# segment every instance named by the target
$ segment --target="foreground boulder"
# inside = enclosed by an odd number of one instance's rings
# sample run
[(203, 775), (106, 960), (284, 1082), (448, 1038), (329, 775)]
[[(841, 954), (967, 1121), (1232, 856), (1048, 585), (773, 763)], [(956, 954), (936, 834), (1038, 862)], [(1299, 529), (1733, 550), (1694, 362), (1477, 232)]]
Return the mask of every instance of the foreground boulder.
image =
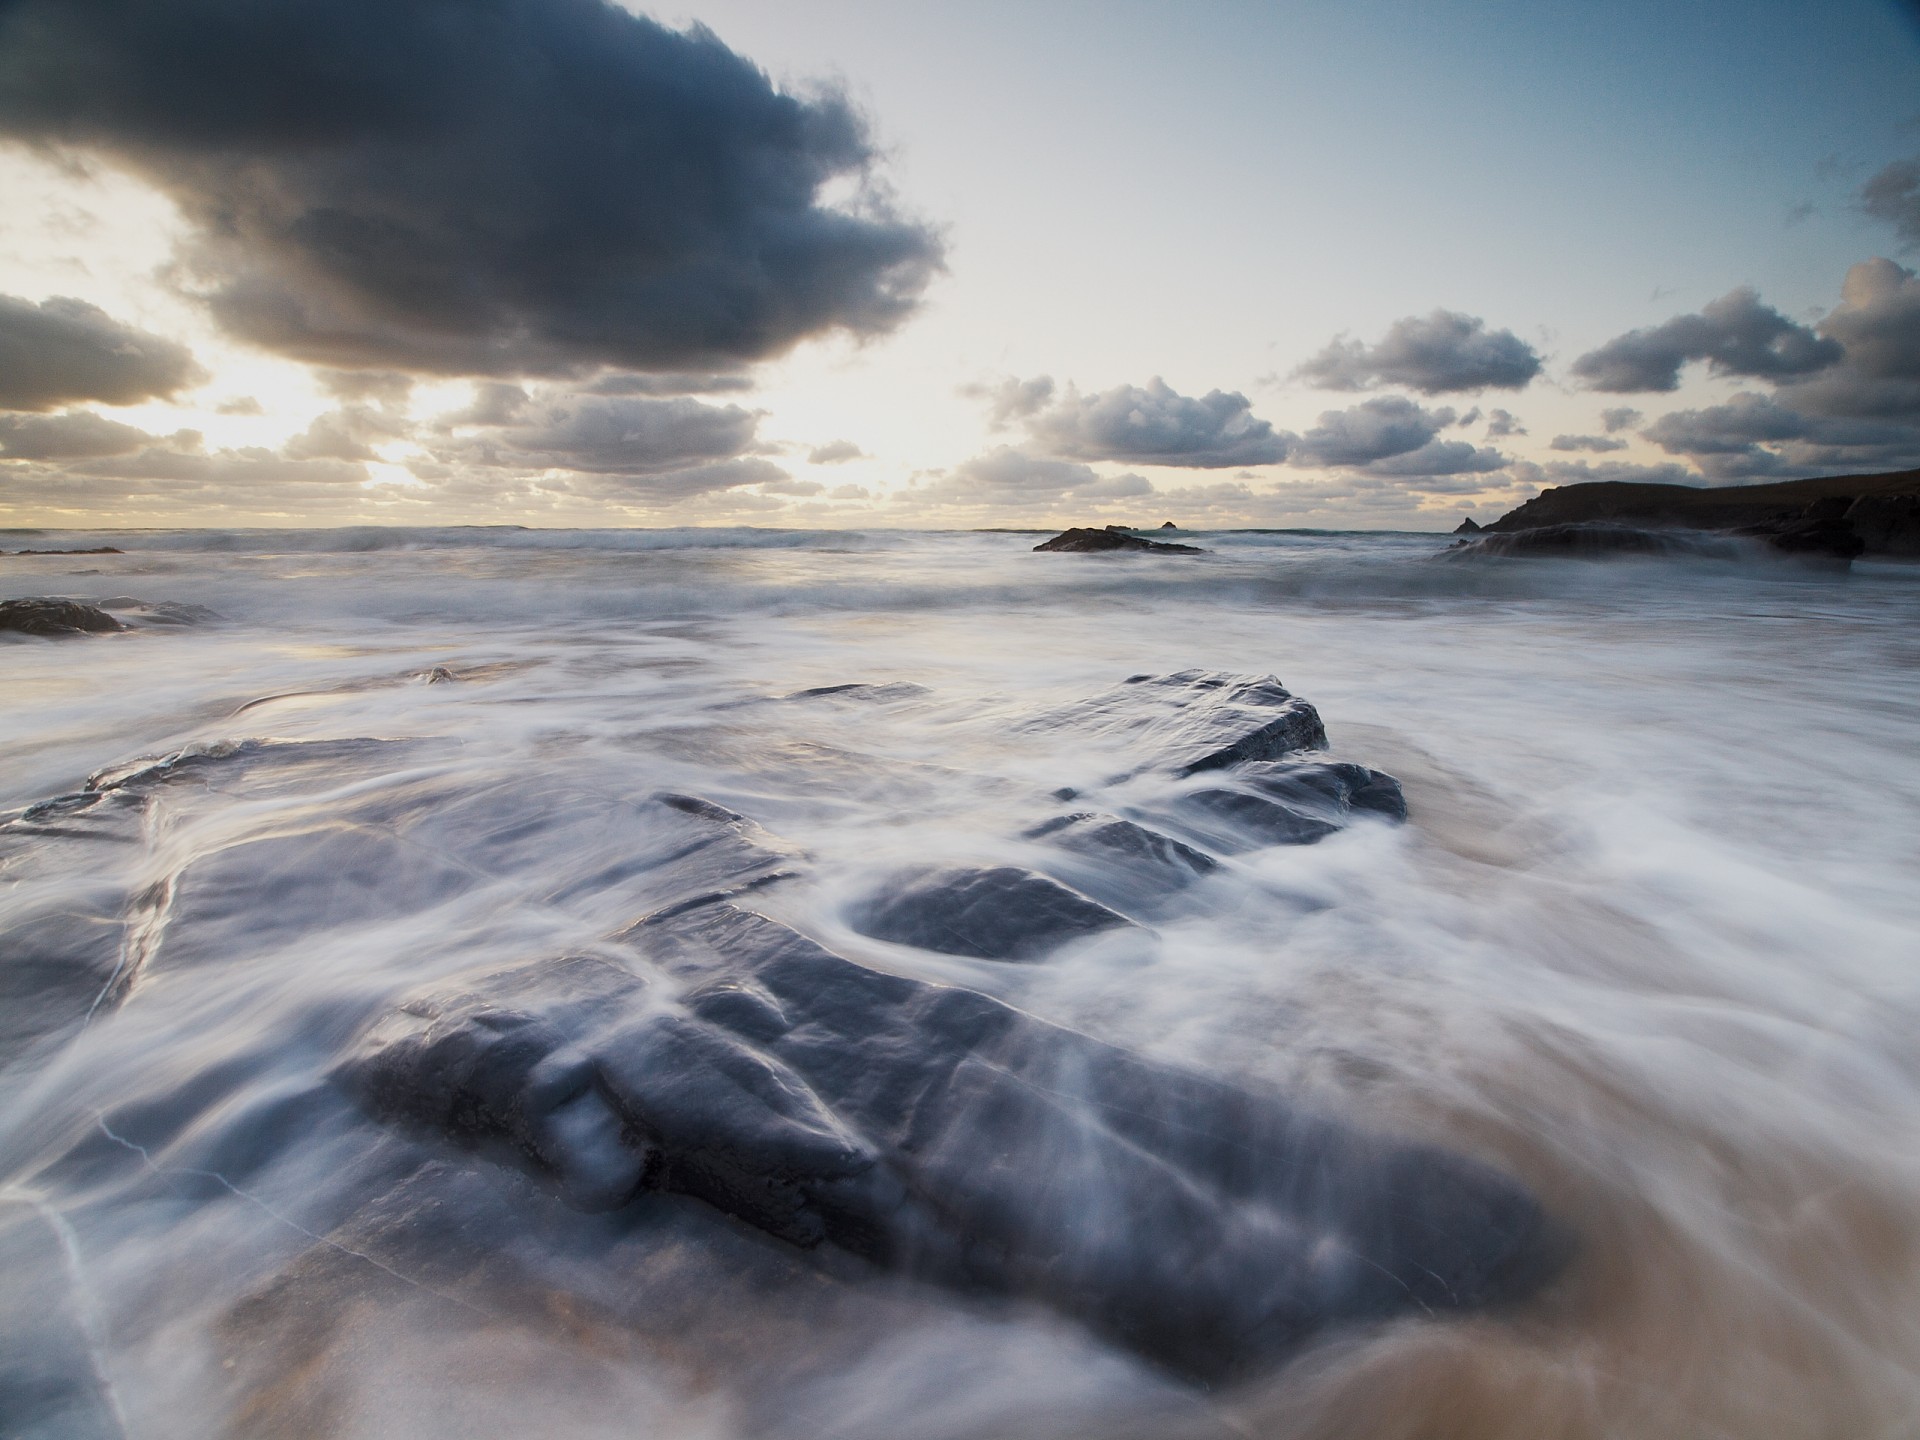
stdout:
[(112, 615), (95, 606), (57, 597), (29, 597), (0, 602), (0, 631), (40, 637), (56, 637), (117, 632), (124, 628)]
[(1148, 552), (1178, 554), (1201, 554), (1206, 552), (1199, 547), (1160, 541), (1153, 541), (1117, 530), (1074, 527), (1033, 547), (1038, 552), (1096, 553), (1115, 552)]
[(1190, 669), (1165, 675), (1137, 675), (1102, 695), (1031, 722), (1030, 729), (1070, 729), (1120, 746), (1149, 767), (1187, 775), (1248, 761), (1276, 759), (1298, 751), (1326, 749), (1327, 739), (1316, 709), (1289, 693), (1277, 678)]
[(581, 1209), (618, 1210), (656, 1192), (693, 1196), (734, 1221), (806, 1252), (851, 1254), (877, 1268), (968, 1293), (1035, 1299), (1174, 1373), (1209, 1383), (1264, 1370), (1326, 1328), (1398, 1315), (1475, 1308), (1524, 1295), (1552, 1275), (1565, 1243), (1526, 1190), (1481, 1164), (1425, 1146), (1374, 1137), (1258, 1093), (1134, 1056), (971, 991), (880, 973), (835, 955), (792, 930), (722, 900), (637, 924), (605, 953), (546, 961), (413, 997), (375, 1023), (337, 1078), (372, 1114), (521, 1166)]

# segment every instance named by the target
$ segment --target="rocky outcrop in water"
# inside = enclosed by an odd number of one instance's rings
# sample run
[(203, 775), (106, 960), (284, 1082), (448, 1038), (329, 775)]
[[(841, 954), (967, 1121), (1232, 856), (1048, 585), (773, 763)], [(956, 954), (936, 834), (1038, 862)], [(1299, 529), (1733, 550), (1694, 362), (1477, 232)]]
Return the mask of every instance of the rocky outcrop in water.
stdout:
[(1584, 522), (1550, 525), (1504, 533), (1485, 530), (1443, 552), (1448, 558), (1527, 557), (1601, 559), (1619, 556), (1677, 556), (1729, 560), (1741, 557), (1742, 547), (1727, 538), (1703, 532), (1674, 529), (1651, 529), (1612, 523)]
[[(1920, 555), (1920, 470), (1886, 474), (1839, 476), (1747, 486), (1717, 487), (1601, 482), (1550, 488), (1483, 528), (1488, 532), (1515, 536), (1572, 526), (1607, 526), (1619, 531), (1674, 531), (1716, 532), (1747, 537), (1785, 554), (1845, 561), (1860, 555)], [(1538, 550), (1486, 549), (1481, 554), (1599, 553), (1598, 549), (1553, 551), (1551, 541)], [(1622, 544), (1616, 548), (1637, 553), (1700, 553), (1684, 549), (1664, 552)]]
[(30, 597), (0, 602), (0, 632), (50, 638), (117, 632), (126, 628), (110, 614), (96, 606), (57, 597)]
[(1091, 553), (1128, 552), (1138, 553), (1199, 554), (1205, 553), (1200, 547), (1150, 540), (1118, 530), (1075, 527), (1033, 547), (1037, 552)]

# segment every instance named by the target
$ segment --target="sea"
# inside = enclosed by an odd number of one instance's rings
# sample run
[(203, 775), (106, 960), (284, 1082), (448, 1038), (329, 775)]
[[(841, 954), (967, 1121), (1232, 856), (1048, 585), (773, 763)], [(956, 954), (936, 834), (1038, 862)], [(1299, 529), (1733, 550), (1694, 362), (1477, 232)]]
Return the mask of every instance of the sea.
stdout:
[[(1703, 559), (1459, 559), (1441, 534), (1254, 531), (1179, 534), (1204, 555), (1034, 553), (1037, 532), (439, 529), (6, 531), (0, 548), (123, 552), (0, 557), (0, 598), (55, 594), (107, 607), (121, 633), (0, 641), (0, 1344), (0, 1434), (41, 1437), (655, 1437), (659, 1440), (1045, 1440), (1125, 1436), (1404, 1440), (1895, 1440), (1920, 1430), (1920, 565), (1861, 560), (1847, 570)], [(761, 826), (798, 858), (753, 907), (850, 959), (981, 993), (1153, 1061), (1277, 1095), (1358, 1128), (1454, 1150), (1520, 1180), (1575, 1241), (1563, 1272), (1519, 1302), (1329, 1330), (1272, 1372), (1213, 1387), (1171, 1375), (1053, 1310), (841, 1270), (773, 1289), (734, 1283), (698, 1247), (521, 1197), (538, 1187), (498, 1157), (385, 1128), (342, 1099), (332, 1077), (374, 1016), (443, 977), (596, 947), (636, 919), (650, 796), (692, 795)], [(1133, 677), (1197, 670), (1276, 679), (1319, 710), (1333, 754), (1398, 778), (1410, 818), (1232, 854), (1147, 926), (1021, 965), (880, 944), (848, 918), (905, 866), (1034, 866), (1033, 827), (1124, 765), (1097, 733), (1042, 722)], [(430, 1204), (390, 1214), (401, 1159), (443, 1177)]]

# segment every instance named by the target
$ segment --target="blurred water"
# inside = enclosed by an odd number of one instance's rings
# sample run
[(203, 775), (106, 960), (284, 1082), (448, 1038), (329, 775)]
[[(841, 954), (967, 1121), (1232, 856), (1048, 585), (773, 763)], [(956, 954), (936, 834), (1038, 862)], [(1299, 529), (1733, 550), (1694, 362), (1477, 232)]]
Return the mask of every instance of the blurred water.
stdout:
[[(0, 832), (0, 1028), (13, 1059), (0, 1079), (0, 1325), (28, 1299), (26, 1330), (89, 1369), (87, 1413), (141, 1435), (955, 1436), (1910, 1436), (1920, 1412), (1920, 762), (1920, 569), (1864, 563), (1845, 575), (1707, 561), (1442, 563), (1435, 537), (1247, 532), (1206, 537), (1207, 557), (1034, 555), (1022, 534), (447, 530), (16, 534), (18, 546), (121, 545), (125, 555), (0, 558), (0, 592), (206, 605), (220, 621), (56, 642), (0, 641), (0, 805), (8, 816), (141, 758), (250, 741), (287, 742), (258, 764), (185, 770), (146, 796)], [(397, 1158), (321, 1078), (371, 1013), (436, 975), (588, 947), (634, 916), (625, 860), (648, 843), (633, 801), (667, 788), (745, 812), (811, 858), (759, 907), (852, 957), (989, 990), (1043, 1016), (1205, 1071), (1281, 1085), (1325, 1110), (1479, 1155), (1526, 1179), (1581, 1238), (1574, 1266), (1546, 1295), (1510, 1313), (1403, 1323), (1334, 1341), (1249, 1390), (1197, 1395), (1044, 1315), (990, 1311), (910, 1290), (857, 1290), (828, 1304), (779, 1294), (639, 1315), (635, 1279), (667, 1263), (606, 1220), (560, 1214), (513, 1234), (477, 1161), (470, 1209), (367, 1230), (363, 1215)], [(1197, 667), (1276, 675), (1320, 708), (1337, 753), (1400, 776), (1415, 818), (1233, 859), (1154, 929), (1020, 968), (900, 952), (848, 928), (848, 902), (907, 861), (1026, 862), (1051, 791), (1110, 778), (1118, 760), (1085, 737), (1024, 722), (1136, 673)], [(483, 1275), (437, 1256), (511, 1256)], [(890, 689), (781, 699), (850, 682)], [(677, 1258), (697, 1301), (702, 1261)]]

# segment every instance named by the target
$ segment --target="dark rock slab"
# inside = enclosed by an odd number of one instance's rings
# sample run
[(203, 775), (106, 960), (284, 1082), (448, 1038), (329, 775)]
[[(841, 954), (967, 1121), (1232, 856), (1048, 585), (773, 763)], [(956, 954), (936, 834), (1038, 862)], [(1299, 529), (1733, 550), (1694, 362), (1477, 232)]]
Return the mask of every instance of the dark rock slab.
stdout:
[(64, 637), (85, 634), (113, 633), (125, 628), (111, 615), (96, 606), (56, 597), (29, 597), (0, 602), (0, 631), (39, 637)]
[(1034, 728), (1070, 728), (1121, 746), (1149, 766), (1189, 774), (1326, 747), (1327, 737), (1315, 708), (1289, 693), (1278, 679), (1195, 669), (1163, 675), (1137, 675), (1102, 695), (1033, 722)]
[(1117, 530), (1074, 527), (1033, 547), (1038, 552), (1089, 553), (1130, 552), (1137, 553), (1200, 554), (1207, 553), (1199, 547), (1149, 540)]
[(1459, 535), (1472, 535), (1480, 533), (1484, 528), (1467, 515), (1452, 533)]
[(891, 878), (881, 892), (855, 908), (850, 920), (854, 928), (871, 937), (944, 953), (1000, 961), (1036, 960), (1068, 941), (1131, 923), (1123, 916), (1051, 878), (1013, 866), (983, 868), (933, 867), (904, 871)]
[(110, 546), (62, 549), (25, 549), (3, 553), (18, 557), (115, 555), (125, 553), (118, 548)]
[(1209, 1382), (1266, 1370), (1329, 1326), (1481, 1306), (1529, 1293), (1558, 1268), (1565, 1243), (1525, 1189), (1482, 1165), (1432, 1148), (1368, 1135), (1261, 1094), (1139, 1058), (976, 993), (867, 970), (760, 916), (720, 902), (644, 921), (621, 938), (635, 953), (631, 966), (608, 954), (537, 963), (410, 999), (375, 1023), (336, 1078), (373, 1113), (525, 1168), (583, 1208), (614, 1208), (653, 1191), (695, 1197), (736, 1222), (816, 1254), (838, 1253), (965, 1293), (1035, 1299), (1175, 1373)]

